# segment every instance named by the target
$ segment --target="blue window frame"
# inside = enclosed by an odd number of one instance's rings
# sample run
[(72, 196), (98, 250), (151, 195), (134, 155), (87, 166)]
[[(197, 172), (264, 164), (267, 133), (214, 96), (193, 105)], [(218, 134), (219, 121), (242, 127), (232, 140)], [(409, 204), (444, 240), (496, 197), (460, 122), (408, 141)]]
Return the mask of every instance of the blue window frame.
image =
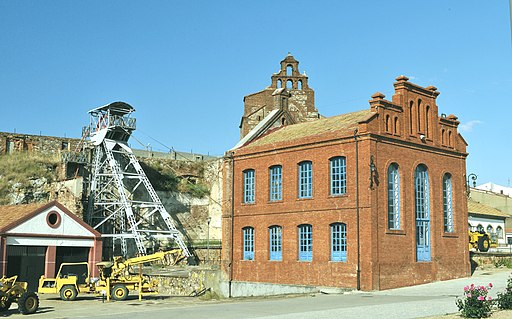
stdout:
[(255, 171), (252, 169), (248, 169), (243, 172), (244, 178), (244, 203), (254, 203), (255, 195)]
[(347, 259), (347, 233), (346, 224), (342, 223), (334, 223), (330, 225), (331, 241), (331, 261), (336, 261), (345, 262)]
[(272, 226), (269, 228), (270, 250), (270, 260), (275, 260), (279, 261), (282, 260), (282, 227), (278, 226)]
[(312, 226), (308, 224), (300, 225), (298, 227), (299, 233), (298, 231), (299, 247), (299, 261), (312, 261)]
[(452, 186), (451, 175), (447, 173), (443, 178), (443, 200), (444, 222), (444, 232), (454, 232), (454, 225), (453, 214), (452, 199), (453, 195), (452, 190)]
[(243, 229), (243, 259), (246, 260), (254, 260), (254, 228), (252, 227), (246, 227), (244, 228)]
[(431, 261), (430, 240), (430, 201), (429, 184), (428, 171), (426, 165), (419, 165), (415, 171), (415, 204), (416, 226), (417, 261)]
[(299, 198), (311, 198), (312, 196), (312, 162), (310, 161), (305, 161), (300, 163), (299, 164), (299, 172), (298, 176), (299, 182), (299, 188), (298, 190), (299, 194)]
[(397, 163), (394, 163), (389, 166), (388, 171), (388, 229), (400, 229), (400, 222), (401, 216), (400, 207), (400, 177)]
[(330, 160), (330, 194), (335, 196), (338, 195), (342, 195), (346, 193), (346, 161), (345, 157), (336, 157), (331, 159)]
[(282, 167), (280, 166), (271, 166), (270, 169), (270, 201), (277, 201), (282, 200)]

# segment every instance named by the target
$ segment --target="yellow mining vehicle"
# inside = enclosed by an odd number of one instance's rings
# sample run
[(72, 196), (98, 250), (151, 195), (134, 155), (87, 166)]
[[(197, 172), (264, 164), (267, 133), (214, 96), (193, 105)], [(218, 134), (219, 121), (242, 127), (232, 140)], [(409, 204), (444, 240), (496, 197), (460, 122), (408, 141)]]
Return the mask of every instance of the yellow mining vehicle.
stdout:
[(474, 249), (481, 252), (486, 252), (492, 247), (497, 247), (498, 245), (497, 240), (484, 231), (482, 230), (477, 230), (476, 228), (472, 228), (468, 230), (469, 240), (469, 250)]
[[(104, 261), (96, 264), (99, 271), (99, 278), (90, 278), (90, 268), (88, 262), (66, 263), (62, 263), (57, 274), (56, 278), (47, 278), (43, 275), (39, 280), (38, 293), (47, 293), (60, 294), (61, 299), (67, 301), (71, 301), (76, 299), (78, 293), (94, 293), (106, 297), (107, 301), (112, 298), (115, 300), (125, 300), (130, 291), (137, 291), (140, 299), (145, 295), (155, 294), (158, 293), (158, 281), (142, 273), (142, 264), (163, 260), (168, 256), (172, 257), (172, 263), (175, 264), (185, 257), (182, 253), (181, 249), (177, 249), (163, 252), (159, 252), (149, 255), (125, 259), (118, 257), (114, 257), (113, 261)], [(133, 266), (139, 266), (138, 272), (134, 272)]]
[(33, 292), (27, 292), (28, 282), (21, 282), (17, 281), (17, 276), (7, 277), (4, 276), (0, 278), (0, 311), (7, 311), (10, 307), (13, 302), (17, 302), (19, 312), (23, 314), (32, 314), (36, 312), (39, 306), (39, 299), (37, 295)]

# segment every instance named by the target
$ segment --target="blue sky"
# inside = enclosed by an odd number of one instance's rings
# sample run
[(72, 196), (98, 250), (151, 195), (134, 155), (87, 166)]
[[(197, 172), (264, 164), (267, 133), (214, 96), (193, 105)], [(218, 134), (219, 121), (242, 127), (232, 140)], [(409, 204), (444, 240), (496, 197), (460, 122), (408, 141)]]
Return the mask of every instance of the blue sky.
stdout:
[(82, 126), (88, 123), (88, 110), (116, 101), (124, 101), (136, 108), (137, 127), (130, 146), (141, 149), (149, 144), (153, 150), (166, 152), (170, 148), (220, 156), (238, 141), (244, 96), (259, 91), (270, 84), (270, 76), (279, 69), (279, 63), (289, 51), (300, 61), (299, 70), (308, 73), (310, 86), (315, 90), (316, 105), (322, 115), (330, 116), (368, 108), (369, 97), (378, 90), (391, 99), (394, 79), (402, 73), (421, 86), (435, 85), (441, 93), (438, 99), (439, 112), (458, 116), (461, 123), (460, 130), (469, 145), (467, 171), (478, 175), (478, 185), (490, 181), (504, 185), (512, 185), (512, 150), (510, 122), (512, 118), (512, 54), (509, 0), (423, 1), (137, 1), (50, 1), (0, 0), (0, 131), (72, 137), (80, 137)]

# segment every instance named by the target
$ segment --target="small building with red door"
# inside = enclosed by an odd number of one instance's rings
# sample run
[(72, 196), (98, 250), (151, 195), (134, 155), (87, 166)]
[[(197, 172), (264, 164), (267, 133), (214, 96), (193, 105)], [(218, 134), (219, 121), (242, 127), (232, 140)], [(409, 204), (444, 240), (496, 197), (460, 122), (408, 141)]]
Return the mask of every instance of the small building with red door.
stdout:
[(54, 277), (61, 263), (66, 262), (79, 262), (88, 261), (92, 275), (97, 277), (97, 269), (93, 266), (102, 259), (102, 243), (100, 233), (93, 229), (82, 220), (56, 201), (45, 204), (35, 204), (0, 206), (0, 275), (10, 276), (18, 275), (18, 280), (29, 282), (29, 290), (36, 290), (38, 282), (40, 276)]

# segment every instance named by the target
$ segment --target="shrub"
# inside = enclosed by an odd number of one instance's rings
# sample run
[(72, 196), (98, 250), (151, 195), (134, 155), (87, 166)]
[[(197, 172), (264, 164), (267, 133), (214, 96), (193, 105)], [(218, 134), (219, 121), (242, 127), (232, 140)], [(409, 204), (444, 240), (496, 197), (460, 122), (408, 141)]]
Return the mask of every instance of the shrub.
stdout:
[(507, 286), (504, 292), (502, 293), (498, 293), (496, 303), (499, 309), (512, 309), (512, 276), (508, 278), (507, 282)]
[(475, 286), (473, 283), (469, 286), (464, 287), (464, 297), (461, 299), (457, 297), (456, 304), (463, 317), (468, 318), (486, 318), (490, 316), (493, 302), (491, 297), (487, 296), (488, 290), (492, 288), (491, 282), (487, 287), (483, 286)]
[(494, 261), (494, 266), (498, 268), (502, 266), (503, 266), (510, 269), (511, 267), (512, 269), (512, 258), (508, 257), (509, 258), (500, 258)]

